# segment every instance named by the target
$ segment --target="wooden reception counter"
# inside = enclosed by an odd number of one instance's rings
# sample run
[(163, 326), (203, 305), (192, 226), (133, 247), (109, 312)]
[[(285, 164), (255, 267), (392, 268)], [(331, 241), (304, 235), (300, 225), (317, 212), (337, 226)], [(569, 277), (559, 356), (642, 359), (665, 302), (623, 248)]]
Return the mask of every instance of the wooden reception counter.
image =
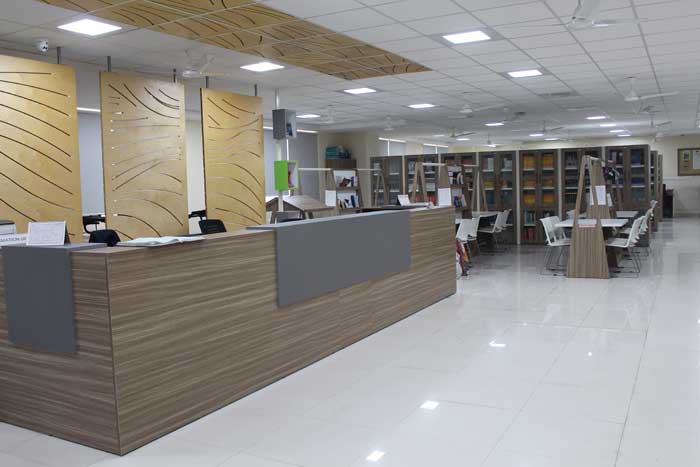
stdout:
[[(0, 261), (0, 421), (6, 422), (122, 455), (240, 398), (455, 293), (454, 215), (452, 207), (410, 211), (410, 266), (404, 271), (361, 283), (283, 308), (277, 306), (275, 231), (244, 231), (208, 236), (204, 241), (156, 248), (106, 248), (71, 252), (77, 352), (73, 353), (49, 353), (16, 346), (9, 342), (4, 275)], [(328, 268), (342, 267), (342, 244), (336, 251), (326, 252)]]

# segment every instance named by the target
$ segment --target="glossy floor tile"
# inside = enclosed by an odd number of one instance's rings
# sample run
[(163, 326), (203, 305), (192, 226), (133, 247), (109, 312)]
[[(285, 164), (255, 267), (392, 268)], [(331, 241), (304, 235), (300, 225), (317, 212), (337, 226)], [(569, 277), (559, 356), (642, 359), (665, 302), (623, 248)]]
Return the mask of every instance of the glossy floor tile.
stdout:
[(700, 465), (700, 278), (700, 219), (678, 219), (661, 223), (639, 278), (621, 277), (608, 280), (572, 280), (538, 273), (546, 250), (540, 247), (512, 248), (503, 254), (479, 257), (469, 277), (458, 280), (458, 293), (372, 336), (126, 456), (119, 457), (0, 423), (0, 466), (17, 467), (185, 467), (643, 467), (660, 466), (687, 467)]

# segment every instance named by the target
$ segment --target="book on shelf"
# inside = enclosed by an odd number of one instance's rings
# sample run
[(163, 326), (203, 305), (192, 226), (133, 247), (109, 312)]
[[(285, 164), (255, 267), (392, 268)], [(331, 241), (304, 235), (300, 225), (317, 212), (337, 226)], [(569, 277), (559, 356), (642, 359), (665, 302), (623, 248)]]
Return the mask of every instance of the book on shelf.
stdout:
[(502, 161), (502, 170), (512, 170), (512, 163), (513, 163), (512, 159), (508, 158), (503, 158)]
[(0, 235), (15, 234), (16, 234), (16, 226), (14, 222), (15, 221), (7, 220), (1, 220), (0, 218)]

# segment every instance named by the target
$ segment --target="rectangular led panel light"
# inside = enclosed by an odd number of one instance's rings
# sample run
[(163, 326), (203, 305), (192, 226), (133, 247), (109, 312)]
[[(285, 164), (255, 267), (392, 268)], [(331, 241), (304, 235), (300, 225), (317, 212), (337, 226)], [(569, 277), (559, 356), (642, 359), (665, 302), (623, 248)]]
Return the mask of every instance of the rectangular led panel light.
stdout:
[(303, 114), (297, 115), (297, 118), (304, 119), (310, 119), (319, 118), (320, 116), (321, 115), (309, 113), (311, 114)]
[(605, 128), (610, 127), (614, 127), (617, 125), (614, 123), (608, 123), (604, 124), (600, 124), (600, 127)]
[(541, 76), (542, 72), (536, 69), (532, 69), (534, 70), (527, 70), (508, 72), (508, 76), (509, 75), (514, 78), (521, 78), (528, 77)]
[(622, 133), (626, 130), (620, 129), (616, 129), (614, 130), (610, 130), (610, 133)]
[(376, 90), (371, 88), (365, 87), (361, 88), (357, 88), (344, 90), (343, 92), (354, 95), (358, 95), (372, 93), (376, 92)]
[(494, 122), (492, 123), (486, 123), (485, 126), (492, 127), (504, 126), (504, 123), (502, 122)]
[(407, 107), (409, 107), (415, 109), (422, 109), (431, 108), (435, 107), (435, 105), (427, 103), (422, 103), (418, 104), (412, 104)]
[(607, 116), (599, 115), (597, 116), (591, 116), (587, 117), (587, 120), (602, 120), (607, 119)]
[(241, 68), (249, 71), (258, 72), (264, 72), (282, 69), (284, 68), (284, 66), (275, 64), (270, 62), (259, 62), (259, 63), (243, 66)]
[(89, 19), (82, 19), (63, 25), (57, 27), (60, 29), (90, 36), (97, 36), (123, 29), (119, 26)]
[(458, 33), (445, 35), (441, 36), (446, 40), (454, 44), (463, 44), (467, 43), (483, 41), (492, 39), (482, 31), (478, 30), (476, 31)]

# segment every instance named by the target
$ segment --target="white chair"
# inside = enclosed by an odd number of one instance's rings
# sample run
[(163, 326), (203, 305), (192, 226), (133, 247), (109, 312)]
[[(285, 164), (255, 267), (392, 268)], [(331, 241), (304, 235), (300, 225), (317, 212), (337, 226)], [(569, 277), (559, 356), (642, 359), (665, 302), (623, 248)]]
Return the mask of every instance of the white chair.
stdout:
[[(557, 272), (563, 272), (565, 269), (560, 266), (560, 260), (565, 248), (571, 246), (571, 241), (566, 235), (564, 229), (555, 227), (561, 221), (557, 215), (540, 219), (544, 229), (547, 247), (548, 247), (547, 255), (541, 271), (543, 275), (545, 270)], [(552, 266), (552, 261), (557, 251), (556, 262)]]
[(499, 248), (498, 237), (505, 229), (510, 210), (506, 210), (498, 213), (494, 222), (492, 225), (481, 229), (478, 229), (478, 233), (487, 235), (491, 235), (493, 239), (494, 251), (500, 251)]
[(566, 211), (567, 219), (573, 219), (575, 215), (576, 210), (574, 209)]
[(469, 243), (477, 241), (477, 233), (479, 218), (478, 217), (470, 219), (461, 219), (456, 235), (456, 239), (466, 246), (470, 266), (473, 262), (473, 254)]
[(644, 215), (634, 220), (627, 238), (612, 238), (607, 241), (606, 245), (611, 248), (617, 248), (625, 250), (631, 258), (635, 267), (633, 268), (633, 272), (638, 276), (641, 271), (641, 262), (635, 250), (635, 247), (639, 239), (640, 229), (641, 225), (644, 220)]

